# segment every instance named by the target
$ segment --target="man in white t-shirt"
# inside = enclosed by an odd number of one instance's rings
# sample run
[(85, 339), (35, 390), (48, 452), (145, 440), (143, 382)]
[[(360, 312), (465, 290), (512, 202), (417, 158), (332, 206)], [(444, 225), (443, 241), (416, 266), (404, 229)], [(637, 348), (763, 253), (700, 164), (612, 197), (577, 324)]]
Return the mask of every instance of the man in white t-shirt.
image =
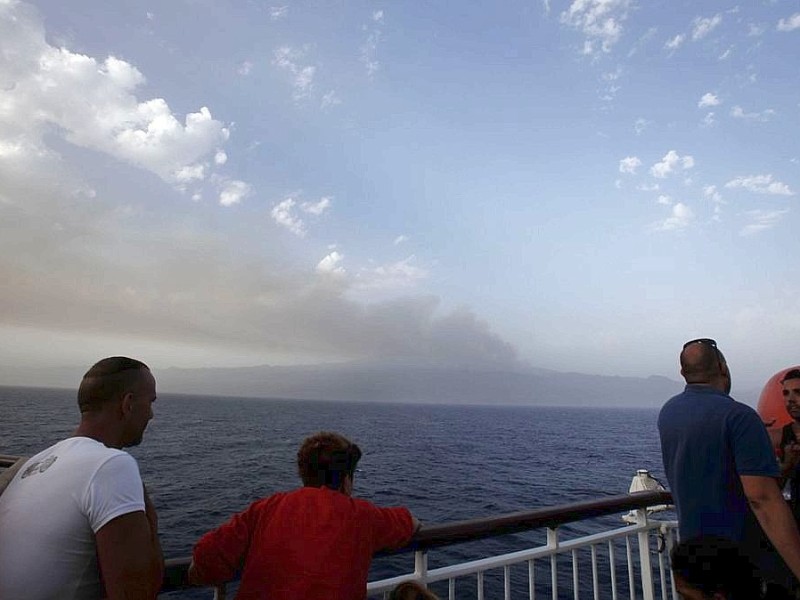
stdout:
[(72, 436), (35, 455), (23, 465), (0, 497), (0, 599), (5, 600), (44, 600), (117, 598), (150, 600), (156, 597), (163, 574), (163, 560), (157, 534), (157, 516), (141, 480), (135, 459), (121, 449), (139, 444), (152, 414), (152, 403), (156, 400), (155, 381), (146, 364), (126, 357), (111, 357), (99, 361), (84, 376), (77, 395), (82, 420)]

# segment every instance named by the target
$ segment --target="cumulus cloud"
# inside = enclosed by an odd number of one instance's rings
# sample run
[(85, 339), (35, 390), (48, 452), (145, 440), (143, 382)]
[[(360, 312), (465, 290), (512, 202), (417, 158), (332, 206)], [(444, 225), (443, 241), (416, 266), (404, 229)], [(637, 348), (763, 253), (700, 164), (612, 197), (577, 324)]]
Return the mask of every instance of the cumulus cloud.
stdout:
[(741, 188), (755, 193), (777, 195), (795, 195), (787, 184), (774, 180), (772, 174), (763, 175), (741, 176), (730, 181), (725, 184), (725, 188)]
[(694, 20), (692, 24), (692, 40), (695, 41), (699, 40), (705, 37), (719, 25), (722, 21), (722, 14), (717, 14), (712, 17), (707, 18), (697, 17)]
[(678, 34), (666, 42), (664, 47), (669, 50), (673, 51), (677, 49), (682, 45), (685, 40), (685, 34)]
[(226, 163), (228, 158), (226, 153), (224, 151), (220, 150), (218, 151), (217, 151), (214, 157), (214, 161), (216, 165), (223, 165)]
[(737, 105), (732, 108), (730, 113), (732, 117), (739, 119), (762, 122), (766, 122), (772, 118), (775, 114), (774, 109), (766, 109), (760, 112), (746, 112), (739, 106)]
[(633, 156), (629, 156), (621, 160), (619, 164), (619, 173), (625, 173), (634, 174), (637, 168), (642, 164), (641, 160), (637, 157)]
[(405, 235), (399, 235), (394, 239), (393, 244), (395, 245), (399, 245), (408, 241), (409, 238)]
[(149, 171), (184, 191), (208, 178), (211, 173), (205, 158), (229, 139), (229, 129), (222, 122), (214, 119), (206, 106), (181, 117), (173, 112), (163, 98), (140, 100), (136, 94), (146, 81), (144, 75), (132, 64), (111, 55), (102, 60), (49, 45), (40, 17), (32, 6), (19, 2), (0, 2), (0, 37), (6, 50), (0, 56), (0, 87), (3, 91), (2, 112), (0, 116), (0, 138), (20, 144), (29, 152), (59, 160), (59, 155), (50, 148), (50, 135), (60, 136), (77, 146), (106, 154), (120, 161)]
[(721, 195), (717, 189), (715, 185), (707, 185), (703, 187), (703, 193), (704, 197), (716, 204), (720, 204), (724, 203), (723, 199)]
[(678, 202), (672, 206), (671, 216), (668, 217), (657, 225), (657, 229), (664, 231), (672, 231), (679, 230), (687, 228), (694, 218), (694, 213), (688, 206), (680, 202)]
[(646, 119), (642, 118), (637, 118), (634, 124), (634, 130), (637, 135), (641, 135), (650, 123)]
[(754, 210), (746, 211), (745, 216), (751, 221), (741, 229), (740, 234), (745, 237), (754, 235), (771, 228), (778, 224), (785, 214), (789, 212), (787, 208), (782, 210), (774, 210), (770, 211), (762, 210)]
[(332, 204), (332, 197), (322, 197), (317, 203), (303, 202), (301, 205), (302, 210), (307, 213), (317, 216), (322, 214), (329, 209)]
[(785, 19), (784, 18), (780, 19), (777, 25), (777, 31), (788, 32), (793, 31), (800, 28), (800, 12), (798, 12)]
[(711, 127), (716, 124), (716, 119), (714, 111), (709, 111), (704, 117), (701, 124), (705, 127)]
[(274, 206), (271, 212), (272, 219), (277, 223), (299, 237), (304, 237), (307, 233), (306, 222), (298, 215), (298, 210), (313, 217), (318, 217), (328, 210), (332, 205), (332, 197), (322, 196), (318, 202), (299, 201), (295, 198), (290, 196)]
[(342, 276), (346, 274), (346, 269), (339, 264), (345, 257), (337, 251), (334, 250), (328, 254), (317, 264), (316, 269), (317, 272), (327, 275), (331, 275)]
[(622, 24), (627, 18), (629, 8), (631, 4), (630, 0), (573, 0), (569, 8), (560, 15), (561, 22), (581, 31), (585, 37), (584, 46), (584, 53), (591, 55), (600, 51), (605, 52), (610, 52), (612, 48), (620, 39), (623, 29)]
[(271, 215), (274, 221), (299, 237), (304, 237), (306, 234), (305, 223), (296, 214), (296, 201), (292, 198), (286, 198), (272, 208)]
[(654, 177), (662, 179), (679, 169), (691, 169), (694, 165), (694, 160), (692, 156), (687, 155), (682, 157), (674, 150), (670, 150), (662, 159), (662, 160), (651, 167), (650, 172)]
[(393, 292), (412, 287), (429, 276), (427, 269), (416, 265), (416, 257), (412, 255), (405, 259), (369, 269), (364, 269), (360, 271), (354, 285), (354, 291), (361, 293), (378, 293)]
[(277, 20), (284, 19), (288, 14), (289, 10), (289, 6), (271, 6), (268, 10), (269, 15), (271, 20), (275, 21)]
[(305, 60), (305, 51), (292, 48), (288, 46), (282, 46), (274, 50), (272, 64), (282, 70), (290, 73), (294, 100), (300, 101), (310, 97), (314, 89), (314, 80), (316, 72), (316, 67), (312, 65), (302, 64)]
[(698, 108), (704, 108), (708, 107), (717, 106), (720, 104), (720, 100), (714, 93), (708, 92), (702, 96), (698, 104)]
[(231, 206), (238, 203), (251, 192), (251, 186), (243, 181), (237, 180), (229, 180), (223, 182), (220, 189), (219, 204), (223, 206)]
[(661, 194), (663, 195), (658, 196), (657, 200), (657, 204), (662, 205), (666, 205), (668, 206), (672, 204), (672, 199), (670, 196)]
[(254, 65), (251, 61), (245, 60), (237, 67), (237, 72), (239, 75), (246, 76), (250, 74)]

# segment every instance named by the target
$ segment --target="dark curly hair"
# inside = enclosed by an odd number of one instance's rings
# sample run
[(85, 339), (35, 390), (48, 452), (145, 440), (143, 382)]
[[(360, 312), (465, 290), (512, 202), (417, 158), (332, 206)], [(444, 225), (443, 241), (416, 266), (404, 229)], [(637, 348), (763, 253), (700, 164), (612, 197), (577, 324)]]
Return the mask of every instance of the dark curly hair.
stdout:
[(671, 566), (676, 575), (691, 587), (701, 591), (704, 597), (711, 598), (717, 592), (728, 600), (757, 600), (763, 597), (760, 580), (757, 576), (755, 568), (738, 543), (723, 537), (709, 535), (690, 539), (677, 545), (673, 550), (671, 556)]
[(353, 477), (358, 462), (362, 455), (360, 448), (338, 433), (322, 431), (305, 439), (298, 452), (297, 456), (299, 475), (305, 487), (326, 487), (336, 490), (340, 490), (345, 476)]

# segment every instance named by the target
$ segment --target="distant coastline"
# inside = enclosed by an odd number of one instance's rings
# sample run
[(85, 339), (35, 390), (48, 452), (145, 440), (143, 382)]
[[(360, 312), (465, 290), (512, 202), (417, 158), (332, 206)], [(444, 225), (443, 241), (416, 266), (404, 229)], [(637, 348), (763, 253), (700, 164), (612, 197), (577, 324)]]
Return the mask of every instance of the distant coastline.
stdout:
[[(156, 370), (159, 392), (212, 396), (305, 400), (414, 403), (422, 404), (542, 406), (657, 407), (682, 389), (683, 383), (659, 375), (644, 378), (565, 373), (540, 369), (521, 369), (513, 370), (348, 363), (335, 365), (263, 366), (236, 368), (171, 368)], [(68, 368), (46, 369), (30, 367), (22, 369), (0, 367), (0, 385), (74, 389), (83, 373), (82, 369)], [(756, 400), (742, 397), (742, 401), (752, 404)]]

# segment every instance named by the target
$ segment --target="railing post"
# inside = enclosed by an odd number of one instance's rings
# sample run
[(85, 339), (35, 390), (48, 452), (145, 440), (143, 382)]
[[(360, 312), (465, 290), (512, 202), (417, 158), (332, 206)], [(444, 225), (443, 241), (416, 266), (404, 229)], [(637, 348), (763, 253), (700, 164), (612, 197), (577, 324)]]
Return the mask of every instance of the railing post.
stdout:
[[(551, 578), (552, 600), (558, 600), (557, 566), (557, 557), (556, 552), (550, 555), (551, 565)], [(558, 532), (557, 528), (551, 528), (547, 527), (547, 547), (551, 549), (555, 550), (559, 547)]]
[[(652, 574), (652, 569), (649, 544), (649, 530), (643, 530), (638, 533), (638, 540), (640, 564), (643, 600), (654, 600), (654, 584)], [(641, 508), (636, 510), (636, 519), (637, 525), (646, 526), (648, 522), (646, 508)]]
[(214, 593), (213, 600), (226, 600), (226, 585), (222, 584), (214, 587)]
[(423, 584), (426, 584), (428, 572), (427, 559), (427, 552), (423, 550), (417, 550), (415, 553), (415, 569), (414, 573), (416, 580)]

